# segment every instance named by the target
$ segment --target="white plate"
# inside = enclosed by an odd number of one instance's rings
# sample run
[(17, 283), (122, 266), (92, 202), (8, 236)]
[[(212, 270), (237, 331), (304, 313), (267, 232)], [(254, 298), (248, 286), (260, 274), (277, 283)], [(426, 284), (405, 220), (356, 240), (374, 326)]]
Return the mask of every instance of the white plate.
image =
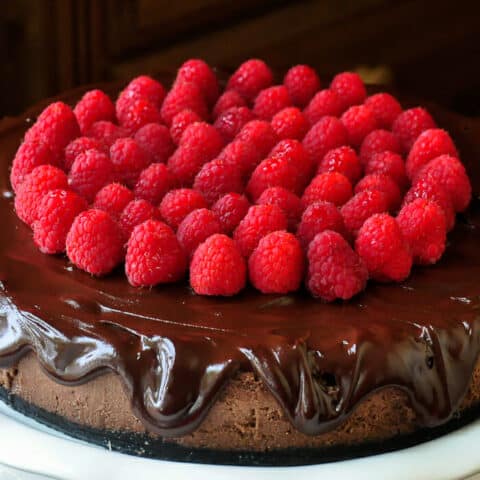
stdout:
[[(296, 480), (316, 478), (342, 480), (406, 480), (442, 480), (465, 479), (480, 471), (480, 420), (441, 438), (410, 448), (390, 453), (358, 459), (313, 466), (295, 467), (235, 467), (171, 462), (141, 458), (117, 453), (73, 439), (46, 427), (14, 411), (0, 401), (0, 463), (13, 468), (4, 469), (0, 464), (0, 478), (20, 480), (34, 478), (15, 469), (64, 480), (103, 480), (109, 478), (120, 480), (129, 480), (136, 478), (144, 480), (162, 479), (175, 480), (244, 480), (248, 477), (252, 480), (290, 480), (295, 476)], [(480, 476), (475, 476), (475, 480), (480, 480)]]

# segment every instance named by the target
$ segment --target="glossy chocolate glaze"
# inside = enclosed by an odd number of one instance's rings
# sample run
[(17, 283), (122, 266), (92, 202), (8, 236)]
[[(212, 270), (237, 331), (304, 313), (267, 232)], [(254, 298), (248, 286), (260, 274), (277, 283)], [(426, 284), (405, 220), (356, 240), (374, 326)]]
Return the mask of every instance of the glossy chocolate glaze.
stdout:
[[(112, 369), (122, 377), (135, 413), (150, 430), (165, 436), (179, 436), (196, 429), (222, 388), (238, 370), (253, 370), (264, 382), (296, 428), (307, 434), (318, 434), (334, 428), (344, 421), (361, 400), (378, 389), (394, 385), (406, 391), (422, 425), (435, 425), (446, 421), (457, 408), (466, 391), (480, 348), (480, 202), (476, 198), (467, 213), (458, 218), (456, 229), (450, 234), (447, 252), (437, 266), (415, 269), (406, 283), (389, 285), (369, 284), (365, 293), (346, 303), (325, 304), (302, 293), (285, 296), (265, 296), (249, 290), (233, 298), (212, 298), (197, 296), (184, 284), (141, 290), (130, 286), (121, 270), (105, 278), (97, 279), (73, 268), (64, 257), (41, 254), (34, 246), (31, 232), (14, 214), (8, 176), (9, 164), (28, 124), (25, 118), (39, 113), (37, 109), (18, 119), (6, 119), (0, 125), (0, 217), (2, 224), (0, 239), (0, 366), (11, 366), (29, 350), (33, 350), (46, 371), (59, 382), (73, 384), (87, 381), (95, 375)], [(480, 189), (480, 124), (476, 122), (433, 109), (439, 124), (448, 129), (457, 142), (470, 174), (476, 196)], [(72, 101), (78, 97), (78, 92), (64, 98)]]

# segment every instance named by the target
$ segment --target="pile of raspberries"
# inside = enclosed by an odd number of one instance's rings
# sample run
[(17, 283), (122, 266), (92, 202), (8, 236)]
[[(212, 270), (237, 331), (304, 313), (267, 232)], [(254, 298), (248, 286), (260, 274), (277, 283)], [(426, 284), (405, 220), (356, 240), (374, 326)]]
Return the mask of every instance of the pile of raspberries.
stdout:
[(59, 101), (49, 105), (26, 133), (13, 161), (10, 181), (15, 192), (15, 209), (19, 218), (33, 229), (33, 241), (44, 254), (65, 254), (76, 267), (99, 277), (123, 265), (128, 280), (132, 286), (148, 287), (188, 279), (196, 294), (229, 296), (239, 293), (249, 281), (260, 292), (284, 294), (306, 287), (312, 295), (327, 301), (350, 298), (365, 289), (368, 278), (378, 282), (401, 282), (409, 276), (413, 264), (426, 265), (438, 262), (445, 249), (447, 232), (454, 227), (456, 213), (468, 208), (472, 187), (450, 134), (438, 127), (428, 112), (420, 107), (403, 110), (397, 99), (385, 92), (368, 96), (361, 78), (353, 72), (339, 73), (324, 89), (315, 70), (303, 64), (292, 67), (278, 85), (271, 70), (263, 61), (252, 58), (239, 66), (221, 91), (215, 72), (202, 60), (191, 59), (182, 64), (169, 91), (149, 75), (134, 78), (114, 102), (102, 90), (89, 90), (73, 108)]

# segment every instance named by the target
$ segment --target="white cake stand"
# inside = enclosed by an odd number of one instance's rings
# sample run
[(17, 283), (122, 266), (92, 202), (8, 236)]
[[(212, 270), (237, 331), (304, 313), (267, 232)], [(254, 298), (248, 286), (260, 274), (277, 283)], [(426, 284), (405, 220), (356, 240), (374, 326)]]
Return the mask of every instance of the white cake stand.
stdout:
[(480, 420), (441, 438), (404, 450), (358, 459), (312, 466), (296, 467), (238, 467), (181, 463), (140, 458), (114, 452), (73, 439), (46, 427), (14, 411), (0, 401), (0, 478), (19, 480), (52, 478), (66, 480), (103, 480), (110, 477), (119, 480), (130, 480), (134, 478), (149, 480), (162, 478), (170, 480), (244, 480), (248, 478), (254, 480), (291, 480), (294, 476), (298, 480), (317, 478), (339, 480), (403, 480), (407, 479), (426, 480), (480, 479), (480, 457), (479, 453), (480, 437)]

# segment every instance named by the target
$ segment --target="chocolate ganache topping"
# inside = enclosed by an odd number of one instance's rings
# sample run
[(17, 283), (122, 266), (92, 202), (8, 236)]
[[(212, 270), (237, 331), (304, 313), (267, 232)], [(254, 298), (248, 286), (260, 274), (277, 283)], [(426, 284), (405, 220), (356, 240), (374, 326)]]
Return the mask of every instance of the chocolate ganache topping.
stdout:
[[(2, 224), (0, 239), (0, 366), (7, 367), (16, 363), (22, 355), (32, 349), (47, 373), (60, 382), (70, 384), (86, 382), (94, 376), (111, 369), (122, 378), (134, 412), (150, 430), (165, 436), (178, 436), (194, 430), (204, 418), (219, 392), (238, 371), (253, 370), (277, 400), (295, 427), (307, 434), (318, 434), (334, 428), (344, 421), (359, 402), (375, 390), (394, 385), (407, 393), (421, 423), (435, 425), (446, 421), (459, 405), (467, 389), (480, 349), (480, 203), (477, 197), (480, 185), (480, 123), (431, 108), (439, 125), (448, 129), (457, 144), (472, 181), (475, 196), (467, 213), (458, 218), (445, 255), (436, 266), (415, 269), (409, 279), (401, 284), (384, 285), (371, 283), (363, 294), (348, 302), (327, 304), (301, 293), (285, 296), (268, 296), (249, 290), (232, 298), (210, 298), (193, 294), (186, 283), (149, 289), (132, 288), (121, 272), (99, 279), (73, 268), (63, 256), (47, 256), (35, 249), (30, 229), (18, 220), (13, 210), (12, 194), (8, 179), (9, 165), (28, 125), (26, 118), (38, 114), (38, 107), (22, 118), (4, 120), (0, 125), (0, 216)], [(82, 92), (75, 92), (62, 98), (72, 104)]]

